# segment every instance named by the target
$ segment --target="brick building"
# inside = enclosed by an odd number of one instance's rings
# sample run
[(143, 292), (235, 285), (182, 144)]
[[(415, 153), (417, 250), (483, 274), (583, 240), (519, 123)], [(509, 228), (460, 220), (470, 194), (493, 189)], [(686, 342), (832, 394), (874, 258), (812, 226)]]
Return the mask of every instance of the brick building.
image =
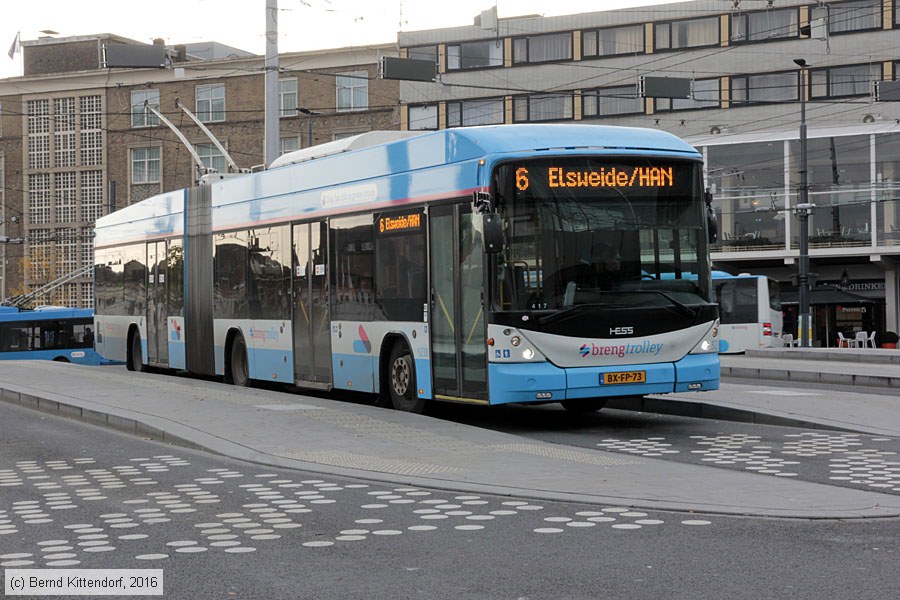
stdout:
[[(263, 58), (217, 45), (212, 53), (208, 44), (202, 46), (207, 55), (228, 57), (206, 61), (192, 54), (193, 46), (159, 48), (165, 68), (104, 68), (105, 49), (112, 45), (154, 49), (149, 45), (108, 34), (62, 38), (49, 38), (23, 42), (24, 76), (0, 81), (0, 235), (8, 239), (0, 247), (0, 296), (5, 298), (26, 292), (92, 263), (92, 223), (100, 216), (154, 194), (194, 185), (203, 170), (230, 171), (231, 160), (240, 170), (260, 166), (264, 161), (264, 91)], [(372, 130), (399, 128), (399, 84), (377, 78), (380, 57), (397, 55), (394, 44), (286, 54), (280, 55), (279, 97), (281, 150), (288, 151)], [(93, 292), (89, 271), (35, 302), (91, 307)], [(179, 106), (196, 115), (228, 152), (229, 160)], [(156, 107), (190, 143), (193, 153), (148, 106)], [(198, 168), (195, 153), (204, 167)]]

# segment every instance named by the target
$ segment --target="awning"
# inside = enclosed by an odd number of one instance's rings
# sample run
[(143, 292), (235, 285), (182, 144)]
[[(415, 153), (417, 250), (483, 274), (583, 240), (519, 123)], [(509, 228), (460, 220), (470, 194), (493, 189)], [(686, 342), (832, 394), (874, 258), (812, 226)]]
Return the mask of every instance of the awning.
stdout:
[[(849, 304), (872, 304), (876, 301), (870, 298), (844, 291), (834, 286), (828, 285), (823, 285), (812, 289), (810, 295), (810, 305)], [(792, 290), (790, 291), (782, 291), (781, 296), (782, 304), (799, 304), (799, 290)]]

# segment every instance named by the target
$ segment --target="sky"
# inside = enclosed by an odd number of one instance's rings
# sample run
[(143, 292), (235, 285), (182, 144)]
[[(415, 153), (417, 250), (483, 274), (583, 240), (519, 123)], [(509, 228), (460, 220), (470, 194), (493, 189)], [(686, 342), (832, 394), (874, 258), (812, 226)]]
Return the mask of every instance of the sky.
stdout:
[[(110, 33), (150, 44), (154, 38), (163, 38), (168, 45), (209, 41), (216, 41), (260, 55), (265, 53), (266, 0), (0, 0), (0, 44), (4, 52), (0, 56), (0, 78), (22, 76), (22, 54), (16, 54), (12, 60), (6, 54), (20, 31), (22, 40), (35, 40), (46, 35), (43, 31), (56, 32), (56, 37)], [(670, 3), (678, 0), (459, 0), (444, 2), (433, 0), (278, 0), (278, 52), (313, 50), (396, 42), (397, 31), (411, 31), (473, 24), (473, 18), (496, 4), (499, 18), (526, 15), (550, 16)]]

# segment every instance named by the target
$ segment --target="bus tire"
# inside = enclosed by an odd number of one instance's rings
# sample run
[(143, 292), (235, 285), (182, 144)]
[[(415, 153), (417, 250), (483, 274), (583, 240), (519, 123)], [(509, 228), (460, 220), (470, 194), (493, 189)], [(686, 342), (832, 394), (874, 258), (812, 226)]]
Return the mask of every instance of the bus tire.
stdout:
[(575, 414), (587, 414), (596, 412), (604, 408), (608, 400), (604, 398), (593, 398), (591, 399), (567, 400), (561, 401), (561, 404), (566, 411)]
[(128, 352), (126, 366), (129, 371), (143, 372), (146, 368), (143, 363), (141, 338), (139, 331), (135, 329), (132, 334)]
[(418, 397), (416, 385), (415, 368), (411, 353), (405, 342), (398, 342), (393, 345), (388, 363), (388, 378), (387, 385), (391, 403), (396, 410), (420, 414), (424, 411), (425, 400)]
[(231, 345), (229, 365), (230, 383), (236, 386), (243, 387), (249, 386), (250, 381), (246, 342), (241, 334), (236, 334), (233, 339)]

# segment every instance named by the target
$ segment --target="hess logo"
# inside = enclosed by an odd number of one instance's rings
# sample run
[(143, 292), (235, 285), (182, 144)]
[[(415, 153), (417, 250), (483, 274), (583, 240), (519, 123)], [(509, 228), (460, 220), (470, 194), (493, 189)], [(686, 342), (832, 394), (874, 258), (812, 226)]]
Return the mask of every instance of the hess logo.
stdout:
[(635, 329), (631, 326), (621, 326), (619, 327), (612, 327), (609, 331), (610, 335), (633, 335)]

